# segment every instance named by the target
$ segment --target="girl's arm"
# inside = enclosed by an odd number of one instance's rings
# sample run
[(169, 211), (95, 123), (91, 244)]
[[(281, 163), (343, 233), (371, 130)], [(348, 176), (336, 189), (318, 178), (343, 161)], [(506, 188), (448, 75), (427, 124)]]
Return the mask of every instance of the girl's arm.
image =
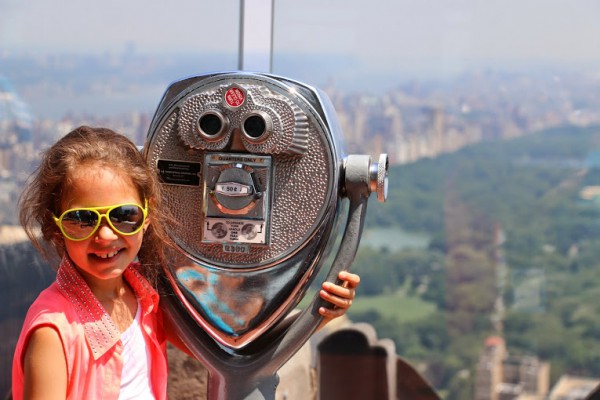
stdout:
[(360, 277), (356, 274), (345, 271), (341, 271), (337, 277), (344, 283), (340, 285), (329, 282), (323, 283), (320, 293), (320, 297), (324, 300), (330, 302), (334, 307), (330, 308), (322, 307), (318, 310), (324, 318), (318, 328), (320, 329), (332, 320), (345, 314), (347, 310), (351, 307), (355, 294), (356, 289), (360, 282)]
[(31, 333), (24, 356), (24, 386), (23, 391), (25, 399), (65, 399), (67, 392), (67, 365), (61, 340), (56, 330), (51, 327), (40, 327)]

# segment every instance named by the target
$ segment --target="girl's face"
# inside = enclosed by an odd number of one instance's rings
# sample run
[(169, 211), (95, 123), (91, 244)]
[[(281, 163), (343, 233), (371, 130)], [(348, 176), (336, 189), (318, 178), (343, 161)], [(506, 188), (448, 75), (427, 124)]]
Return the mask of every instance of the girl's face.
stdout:
[[(94, 286), (105, 284), (110, 280), (119, 279), (126, 268), (135, 258), (141, 246), (144, 232), (149, 223), (147, 218), (144, 224), (144, 228), (134, 235), (122, 235), (112, 229), (103, 216), (97, 230), (90, 238), (80, 241), (74, 241), (64, 238), (66, 251), (88, 284)], [(82, 207), (108, 207), (119, 204), (128, 203), (133, 203), (144, 206), (144, 199), (140, 199), (132, 182), (126, 175), (116, 173), (112, 169), (95, 165), (80, 167), (73, 177), (74, 184), (64, 196), (61, 203), (61, 213), (68, 209)]]

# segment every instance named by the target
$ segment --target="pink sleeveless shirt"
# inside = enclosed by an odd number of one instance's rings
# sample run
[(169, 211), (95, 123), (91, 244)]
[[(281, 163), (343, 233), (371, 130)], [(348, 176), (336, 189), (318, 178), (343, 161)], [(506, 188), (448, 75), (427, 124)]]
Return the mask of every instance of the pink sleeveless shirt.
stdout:
[[(14, 400), (21, 400), (23, 396), (24, 373), (23, 360), (25, 346), (30, 335), (37, 327), (52, 326), (59, 334), (64, 348), (67, 365), (67, 399), (118, 399), (121, 382), (123, 344), (121, 340), (121, 334), (109, 316), (69, 260), (65, 257), (59, 268), (55, 282), (41, 293), (29, 309), (15, 351), (12, 374), (12, 394)], [(162, 323), (162, 315), (158, 307), (159, 296), (147, 281), (138, 273), (135, 262), (125, 270), (124, 277), (135, 293), (141, 306), (141, 324), (142, 332), (150, 353), (150, 384), (156, 399), (167, 399), (167, 378), (168, 366), (166, 354), (166, 341)]]

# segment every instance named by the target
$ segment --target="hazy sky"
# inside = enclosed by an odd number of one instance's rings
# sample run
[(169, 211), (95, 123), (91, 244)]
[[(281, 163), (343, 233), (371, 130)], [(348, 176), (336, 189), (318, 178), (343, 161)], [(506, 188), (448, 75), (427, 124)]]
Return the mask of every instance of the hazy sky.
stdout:
[[(399, 67), (411, 62), (431, 62), (468, 63), (474, 60), (499, 60), (516, 62), (549, 61), (591, 62), (600, 65), (600, 0), (369, 0), (275, 0), (275, 52), (303, 53), (307, 52), (349, 54), (359, 57), (364, 63), (391, 68)], [(149, 0), (105, 0), (96, 2), (81, 0), (0, 0), (0, 50), (50, 52), (60, 51), (89, 52), (121, 52), (129, 43), (139, 52), (170, 51), (200, 52), (217, 50), (236, 53), (238, 44), (239, 0), (172, 0), (168, 2)], [(262, 0), (246, 0), (250, 12), (260, 13)]]

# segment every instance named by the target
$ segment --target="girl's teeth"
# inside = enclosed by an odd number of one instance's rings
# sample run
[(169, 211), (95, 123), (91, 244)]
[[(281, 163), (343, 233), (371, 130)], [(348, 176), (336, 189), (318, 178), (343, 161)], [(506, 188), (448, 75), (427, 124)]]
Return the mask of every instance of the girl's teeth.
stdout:
[(98, 256), (101, 258), (105, 258), (103, 259), (109, 258), (115, 256), (118, 252), (116, 251), (114, 252), (101, 255)]

